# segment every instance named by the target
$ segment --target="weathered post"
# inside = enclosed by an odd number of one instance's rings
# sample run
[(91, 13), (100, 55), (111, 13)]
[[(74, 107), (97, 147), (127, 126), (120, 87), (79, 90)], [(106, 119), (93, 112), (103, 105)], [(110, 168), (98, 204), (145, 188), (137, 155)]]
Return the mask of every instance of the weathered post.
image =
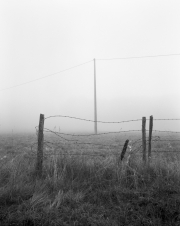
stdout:
[(153, 122), (153, 116), (150, 116), (149, 125), (149, 134), (148, 149), (148, 162), (150, 162), (151, 156), (151, 144), (152, 136)]
[(39, 124), (38, 137), (38, 145), (37, 156), (36, 171), (37, 176), (41, 177), (42, 176), (43, 160), (43, 140), (44, 136), (43, 138), (44, 121), (44, 115), (42, 114), (40, 114)]
[(146, 165), (146, 117), (143, 117), (142, 120), (142, 145), (143, 157), (143, 161)]
[(128, 146), (129, 140), (126, 140), (123, 147), (121, 154), (118, 158), (117, 161), (118, 166), (123, 159), (126, 152), (126, 150)]
[(122, 161), (126, 152), (129, 141), (128, 138), (125, 142), (123, 149), (121, 153), (121, 161)]

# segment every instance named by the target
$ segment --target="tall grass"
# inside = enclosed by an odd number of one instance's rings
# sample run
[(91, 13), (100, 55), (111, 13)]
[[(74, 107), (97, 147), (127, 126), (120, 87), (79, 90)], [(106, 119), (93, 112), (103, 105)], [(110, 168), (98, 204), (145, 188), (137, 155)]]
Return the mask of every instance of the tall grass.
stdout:
[(35, 167), (35, 158), (31, 158), (27, 155), (19, 155), (12, 160), (8, 160), (0, 165), (0, 221), (1, 225), (180, 225), (180, 162), (177, 160), (172, 162), (166, 160), (166, 158), (157, 158), (152, 161), (150, 166), (144, 166), (138, 156), (131, 156), (128, 162), (124, 161), (119, 164), (117, 156), (113, 155), (104, 157), (79, 155), (56, 155), (50, 156), (44, 161), (44, 165), (42, 178), (37, 178), (34, 171)]

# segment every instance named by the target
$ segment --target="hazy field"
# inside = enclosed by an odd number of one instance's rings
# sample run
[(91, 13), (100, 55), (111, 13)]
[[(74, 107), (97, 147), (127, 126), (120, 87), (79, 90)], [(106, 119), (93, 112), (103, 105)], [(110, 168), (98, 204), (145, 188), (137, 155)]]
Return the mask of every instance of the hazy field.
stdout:
[[(141, 133), (105, 134), (107, 135), (85, 137), (62, 135), (58, 138), (55, 134), (49, 133), (45, 133), (44, 156), (44, 165), (42, 178), (37, 178), (35, 172), (35, 168), (37, 149), (37, 138), (35, 134), (5, 134), (0, 136), (0, 225), (114, 225), (180, 225), (180, 142), (175, 140), (180, 140), (180, 136), (176, 134), (153, 134), (152, 151), (152, 159), (149, 167), (143, 165), (142, 160)], [(120, 162), (120, 153), (127, 138), (130, 142), (124, 160)], [(157, 137), (160, 136), (161, 140)]]

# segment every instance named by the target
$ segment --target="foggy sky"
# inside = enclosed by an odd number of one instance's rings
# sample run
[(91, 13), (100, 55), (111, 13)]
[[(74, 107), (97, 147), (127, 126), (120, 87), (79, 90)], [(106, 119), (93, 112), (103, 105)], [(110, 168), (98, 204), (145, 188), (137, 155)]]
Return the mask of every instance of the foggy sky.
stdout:
[[(134, 119), (140, 119), (144, 116), (148, 118), (151, 114), (156, 118), (180, 118), (180, 107), (179, 103), (180, 93), (180, 56), (176, 56), (121, 60), (97, 60), (105, 59), (171, 54), (180, 53), (180, 2), (167, 0), (137, 1), (130, 0), (118, 1), (94, 1), (80, 0), (76, 1), (34, 0), (30, 1), (22, 0), (14, 1), (0, 1), (0, 91), (0, 110), (0, 132), (23, 131), (35, 131), (34, 127), (38, 125), (40, 112), (47, 117), (53, 115), (61, 115), (77, 117), (94, 120), (94, 90), (93, 86), (94, 70), (93, 59), (96, 58), (97, 90), (97, 107), (98, 121), (120, 121)], [(93, 131), (94, 127), (93, 123), (63, 118), (52, 118), (45, 121), (45, 128), (61, 128), (61, 131)], [(141, 129), (141, 122), (135, 123), (113, 125), (115, 124), (98, 125), (98, 131), (109, 131), (129, 129)], [(180, 122), (156, 122), (153, 128), (180, 131)], [(75, 68), (28, 84), (5, 90), (4, 89), (64, 70), (87, 61), (91, 62)]]

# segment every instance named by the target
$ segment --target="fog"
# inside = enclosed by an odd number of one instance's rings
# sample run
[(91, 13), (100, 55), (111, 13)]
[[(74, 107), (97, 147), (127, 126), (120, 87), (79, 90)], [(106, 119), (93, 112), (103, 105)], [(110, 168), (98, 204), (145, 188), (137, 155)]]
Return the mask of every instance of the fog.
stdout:
[[(179, 102), (180, 94), (180, 55), (170, 55), (174, 54), (180, 54), (180, 2), (163, 0), (141, 1), (128, 0), (124, 1), (97, 1), (93, 0), (89, 1), (84, 0), (72, 1), (44, 1), (34, 0), (30, 1), (21, 0), (17, 1), (0, 1), (0, 28), (1, 32), (0, 41), (0, 133), (23, 132), (35, 132), (35, 126), (38, 126), (40, 113), (47, 117), (57, 115), (76, 117), (85, 119), (94, 120), (94, 57), (96, 60), (97, 120), (102, 121), (115, 122), (139, 119), (152, 115), (156, 119), (174, 119), (180, 118), (180, 106)], [(93, 133), (94, 129), (94, 123), (61, 117), (45, 119), (45, 127), (56, 131), (87, 132)], [(104, 124), (98, 123), (98, 131), (113, 131), (141, 129), (141, 121), (118, 124)], [(180, 121), (154, 121), (154, 129), (180, 131)], [(123, 59), (129, 57), (142, 57), (142, 58)], [(144, 56), (156, 56), (160, 57), (143, 57)], [(74, 68), (79, 64), (83, 65)]]

